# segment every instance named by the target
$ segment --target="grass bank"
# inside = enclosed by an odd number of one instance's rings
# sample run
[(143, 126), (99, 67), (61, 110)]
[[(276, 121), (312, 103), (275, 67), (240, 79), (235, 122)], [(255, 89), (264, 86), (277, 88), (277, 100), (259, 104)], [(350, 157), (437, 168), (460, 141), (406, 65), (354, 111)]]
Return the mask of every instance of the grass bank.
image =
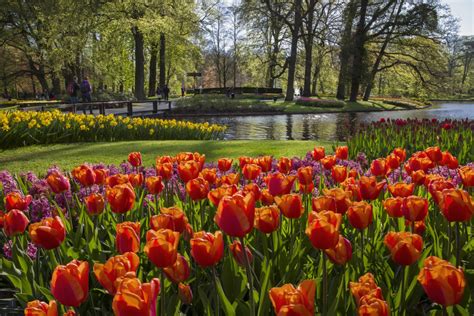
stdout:
[[(347, 112), (381, 111), (386, 110), (399, 110), (423, 107), (423, 104), (412, 100), (383, 98), (375, 98), (368, 101), (360, 101), (354, 102), (340, 101), (330, 97), (319, 98), (312, 98), (307, 102), (302, 99), (290, 102), (284, 101), (283, 95), (258, 95), (246, 94), (236, 95), (234, 100), (223, 95), (198, 95), (178, 100), (172, 114), (183, 115), (208, 114), (241, 114), (264, 113), (324, 113)], [(276, 101), (272, 98), (277, 97)]]
[(199, 152), (207, 155), (207, 161), (214, 161), (221, 157), (227, 157), (236, 158), (242, 155), (255, 156), (262, 155), (285, 156), (303, 156), (315, 146), (325, 146), (328, 151), (332, 151), (332, 142), (300, 141), (280, 141), (261, 140), (257, 141), (134, 141), (107, 143), (85, 143), (32, 146), (0, 151), (0, 170), (7, 170), (14, 173), (23, 172), (30, 170), (43, 175), (49, 166), (55, 165), (68, 170), (84, 162), (114, 164), (118, 164), (126, 160), (129, 152), (140, 151), (143, 155), (143, 164), (148, 165), (154, 164), (155, 157), (159, 155), (173, 155), (183, 151)]

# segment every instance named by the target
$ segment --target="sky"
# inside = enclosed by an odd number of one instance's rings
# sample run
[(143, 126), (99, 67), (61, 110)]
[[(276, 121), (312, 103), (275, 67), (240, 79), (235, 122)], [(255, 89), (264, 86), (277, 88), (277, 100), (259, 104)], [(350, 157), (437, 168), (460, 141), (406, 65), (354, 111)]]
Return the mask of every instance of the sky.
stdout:
[(474, 0), (444, 0), (442, 1), (450, 6), (452, 15), (460, 19), (460, 35), (474, 35)]

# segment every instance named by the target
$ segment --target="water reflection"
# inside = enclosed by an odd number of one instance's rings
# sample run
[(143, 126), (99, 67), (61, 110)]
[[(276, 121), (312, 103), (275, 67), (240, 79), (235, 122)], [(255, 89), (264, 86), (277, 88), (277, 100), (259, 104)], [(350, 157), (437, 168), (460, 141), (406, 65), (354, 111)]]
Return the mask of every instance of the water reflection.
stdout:
[(361, 113), (316, 114), (294, 115), (245, 116), (223, 117), (198, 117), (187, 120), (199, 122), (209, 121), (209, 122), (228, 126), (225, 136), (226, 139), (245, 139), (304, 140), (319, 139), (323, 140), (342, 141), (346, 139), (348, 135), (352, 135), (357, 131), (357, 126), (361, 123), (366, 123), (384, 118), (389, 118), (394, 119), (398, 118), (405, 119), (409, 118), (430, 119), (435, 118), (442, 120), (446, 118), (455, 119), (474, 119), (474, 103), (439, 103), (428, 109), (423, 110), (403, 111), (396, 111)]

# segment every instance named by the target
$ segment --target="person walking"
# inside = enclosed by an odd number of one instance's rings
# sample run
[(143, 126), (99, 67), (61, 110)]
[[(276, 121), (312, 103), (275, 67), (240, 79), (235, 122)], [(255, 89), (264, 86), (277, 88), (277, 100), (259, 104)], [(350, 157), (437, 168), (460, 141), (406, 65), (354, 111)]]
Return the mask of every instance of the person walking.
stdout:
[(67, 87), (67, 92), (69, 96), (69, 102), (73, 104), (78, 103), (78, 93), (80, 89), (80, 87), (77, 81), (78, 80), (77, 77), (73, 77), (73, 80), (69, 82), (68, 86)]
[(161, 100), (163, 96), (162, 95), (162, 89), (158, 86), (156, 90), (156, 93), (158, 100)]
[(169, 94), (170, 90), (168, 86), (169, 85), (165, 85), (163, 89), (164, 99), (165, 100), (167, 101), (169, 98)]
[(80, 89), (82, 97), (82, 101), (85, 102), (92, 102), (91, 95), (92, 89), (87, 77), (84, 77), (84, 79), (81, 84), (80, 87)]

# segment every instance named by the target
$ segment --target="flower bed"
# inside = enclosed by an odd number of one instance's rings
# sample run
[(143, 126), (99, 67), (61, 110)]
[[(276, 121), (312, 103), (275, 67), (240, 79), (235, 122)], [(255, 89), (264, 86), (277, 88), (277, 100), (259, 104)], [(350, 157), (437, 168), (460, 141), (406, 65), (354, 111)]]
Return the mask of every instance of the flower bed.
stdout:
[(175, 139), (204, 140), (221, 138), (225, 127), (206, 123), (195, 123), (183, 121), (145, 118), (132, 118), (109, 115), (105, 116), (101, 115), (96, 116), (80, 114), (65, 114), (58, 111), (44, 112), (14, 111), (10, 112), (0, 112), (0, 149), (39, 144), (109, 141), (132, 140), (156, 140)]
[(326, 108), (342, 108), (345, 106), (345, 102), (338, 100), (331, 100), (315, 98), (303, 97), (299, 98), (294, 102), (298, 105), (301, 105), (308, 106)]
[(385, 157), (368, 162), (362, 153), (354, 160), (348, 160), (348, 147), (337, 147), (334, 155), (326, 155), (323, 147), (317, 147), (304, 158), (241, 157), (236, 161), (223, 158), (214, 163), (206, 163), (204, 154), (190, 153), (157, 157), (155, 166), (142, 166), (142, 154), (134, 152), (121, 166), (84, 164), (67, 173), (51, 167), (44, 179), (30, 173), (13, 176), (5, 171), (0, 173), (0, 208), (5, 211), (0, 218), (0, 238), (5, 252), (0, 257), (0, 273), (17, 290), (16, 297), (30, 316), (35, 309), (64, 312), (72, 306), (79, 314), (154, 315), (173, 315), (177, 313), (241, 315), (313, 315), (318, 312), (327, 315), (377, 315), (428, 314), (445, 307), (460, 314), (469, 314), (474, 306), (469, 281), (473, 279), (474, 255), (472, 251), (474, 164), (459, 166), (455, 157), (434, 146), (408, 157), (404, 149), (398, 148)]
[(374, 159), (382, 155), (387, 155), (394, 148), (400, 146), (406, 149), (409, 154), (422, 150), (428, 146), (438, 146), (450, 152), (458, 158), (461, 163), (465, 163), (474, 161), (474, 152), (472, 148), (474, 141), (474, 120), (446, 120), (442, 121), (434, 119), (430, 120), (426, 119), (409, 119), (405, 120), (401, 119), (382, 119), (380, 121), (362, 125), (358, 127), (356, 134), (348, 139), (347, 144), (349, 145), (351, 158), (360, 152), (364, 152), (369, 159)]

